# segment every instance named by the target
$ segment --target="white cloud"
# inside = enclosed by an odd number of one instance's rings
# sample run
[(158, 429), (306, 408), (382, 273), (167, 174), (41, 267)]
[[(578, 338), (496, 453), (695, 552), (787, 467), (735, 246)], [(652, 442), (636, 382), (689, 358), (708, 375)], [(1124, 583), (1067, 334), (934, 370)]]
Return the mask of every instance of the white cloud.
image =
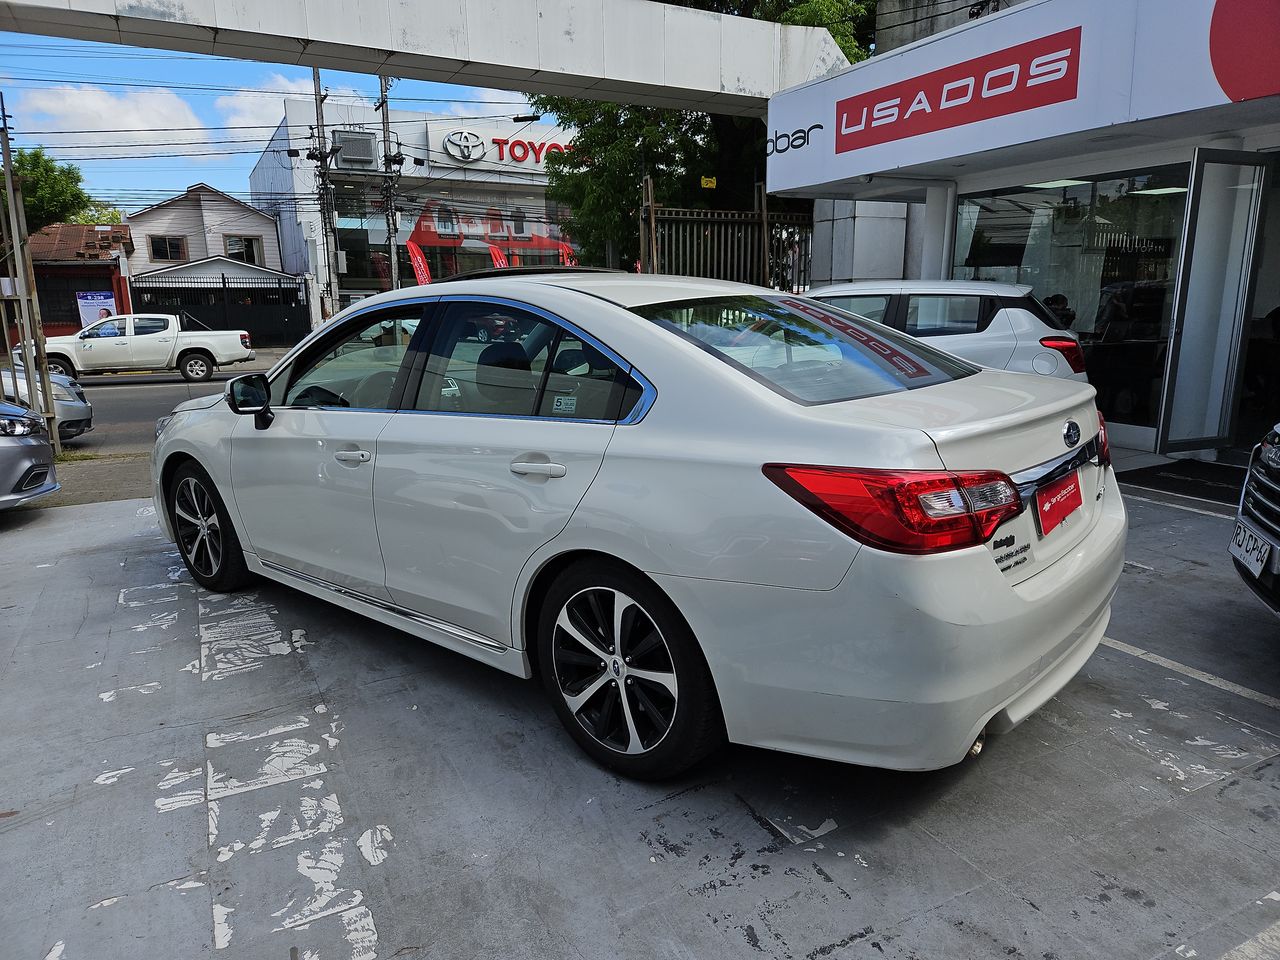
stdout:
[[(107, 151), (112, 145), (123, 147), (139, 144), (170, 143), (180, 140), (201, 144), (208, 139), (208, 132), (188, 102), (173, 92), (165, 89), (128, 92), (116, 94), (88, 84), (82, 85), (62, 85), (24, 92), (19, 100), (17, 109), (27, 127), (45, 130), (90, 131), (90, 133), (41, 134), (40, 141), (52, 148), (75, 144), (102, 144)], [(132, 132), (105, 134), (96, 131), (123, 130)], [(191, 148), (165, 147), (166, 152)]]
[(479, 100), (484, 102), (478, 103), (452, 103), (447, 105), (447, 112), (452, 115), (462, 117), (491, 116), (508, 116), (528, 114), (531, 110), (527, 96), (516, 92), (485, 88), (464, 88), (459, 91), (459, 98), (463, 100)]
[[(287, 99), (312, 99), (314, 94), (313, 81), (309, 78), (290, 79), (274, 72), (255, 88), (219, 97), (215, 101), (215, 107), (223, 115), (225, 123), (230, 126), (256, 126), (265, 128), (259, 131), (242, 131), (243, 136), (269, 135), (270, 129), (282, 121), (284, 114), (283, 102)], [(326, 106), (326, 116), (337, 106), (359, 102), (369, 105), (373, 102), (360, 91), (348, 86), (328, 88), (330, 98)]]

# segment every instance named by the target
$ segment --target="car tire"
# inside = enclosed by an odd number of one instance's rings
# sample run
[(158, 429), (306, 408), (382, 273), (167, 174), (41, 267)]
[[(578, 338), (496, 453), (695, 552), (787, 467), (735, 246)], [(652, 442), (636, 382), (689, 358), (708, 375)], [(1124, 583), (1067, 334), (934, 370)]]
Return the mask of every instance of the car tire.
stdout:
[(166, 506), (177, 546), (188, 571), (199, 585), (213, 592), (224, 593), (236, 592), (254, 579), (245, 562), (243, 551), (224, 504), (208, 474), (195, 461), (188, 461), (177, 469), (170, 481), (166, 493)]
[(202, 352), (193, 352), (183, 356), (179, 363), (179, 370), (184, 379), (190, 382), (203, 382), (209, 380), (213, 374), (214, 362), (211, 356)]
[(61, 375), (74, 379), (76, 375), (74, 366), (69, 360), (57, 355), (49, 355), (47, 358), (47, 365), (50, 374)]
[(490, 331), (485, 327), (477, 327), (475, 335), (477, 340), (482, 343), (488, 343), (492, 340)]
[(707, 663), (694, 635), (674, 604), (648, 579), (617, 563), (579, 562), (558, 575), (543, 600), (536, 638), (543, 684), (559, 718), (578, 745), (597, 762), (628, 777), (647, 780), (670, 778), (690, 768), (723, 743), (725, 734), (721, 710)]

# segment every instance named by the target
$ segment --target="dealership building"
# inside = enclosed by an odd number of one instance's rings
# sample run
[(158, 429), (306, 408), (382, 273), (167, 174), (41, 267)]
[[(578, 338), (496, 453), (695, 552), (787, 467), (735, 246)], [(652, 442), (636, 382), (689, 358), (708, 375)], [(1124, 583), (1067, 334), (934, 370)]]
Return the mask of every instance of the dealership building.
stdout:
[[(409, 244), (424, 253), (418, 265), (435, 281), (458, 272), (499, 265), (572, 263), (573, 252), (556, 226), (562, 212), (546, 199), (546, 160), (549, 155), (571, 148), (571, 132), (556, 125), (500, 119), (465, 118), (391, 109), (390, 116), (392, 170), (397, 173), (394, 192), (397, 217), (396, 249), (402, 286), (416, 282)], [(385, 209), (382, 116), (368, 103), (325, 103), (326, 138), (331, 151), (330, 180), (336, 222), (337, 256), (326, 255), (320, 208), (319, 164), (307, 155), (315, 145), (316, 108), (312, 100), (286, 100), (284, 117), (249, 177), (253, 205), (278, 217), (283, 268), (291, 274), (314, 274), (321, 291), (332, 281), (337, 307), (390, 288), (389, 244)]]
[(1031, 0), (779, 93), (769, 103), (769, 129), (808, 131), (804, 145), (769, 158), (769, 192), (829, 199), (924, 204), (919, 274), (927, 278), (979, 279), (1027, 284), (1042, 298), (1054, 296), (1061, 315), (1079, 335), (1114, 439), (1125, 446), (1161, 452), (1205, 451), (1255, 443), (1280, 414), (1280, 197), (1273, 174), (1280, 143), (1280, 0)]

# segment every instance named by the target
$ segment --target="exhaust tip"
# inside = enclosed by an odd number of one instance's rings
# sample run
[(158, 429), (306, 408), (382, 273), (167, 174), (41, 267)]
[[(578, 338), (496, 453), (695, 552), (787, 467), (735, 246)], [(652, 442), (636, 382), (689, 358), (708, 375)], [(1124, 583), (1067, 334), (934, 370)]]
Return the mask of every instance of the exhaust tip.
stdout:
[(983, 750), (986, 737), (986, 728), (979, 734), (969, 749), (967, 755), (971, 759), (979, 756)]

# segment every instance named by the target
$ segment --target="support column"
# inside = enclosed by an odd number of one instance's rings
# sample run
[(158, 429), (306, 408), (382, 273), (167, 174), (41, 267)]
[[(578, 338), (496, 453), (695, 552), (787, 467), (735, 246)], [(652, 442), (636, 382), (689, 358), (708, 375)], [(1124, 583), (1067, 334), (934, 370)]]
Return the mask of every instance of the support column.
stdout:
[(957, 191), (955, 183), (944, 186), (929, 186), (926, 191), (923, 244), (920, 272), (921, 279), (930, 280), (950, 279), (953, 255), (956, 217)]

